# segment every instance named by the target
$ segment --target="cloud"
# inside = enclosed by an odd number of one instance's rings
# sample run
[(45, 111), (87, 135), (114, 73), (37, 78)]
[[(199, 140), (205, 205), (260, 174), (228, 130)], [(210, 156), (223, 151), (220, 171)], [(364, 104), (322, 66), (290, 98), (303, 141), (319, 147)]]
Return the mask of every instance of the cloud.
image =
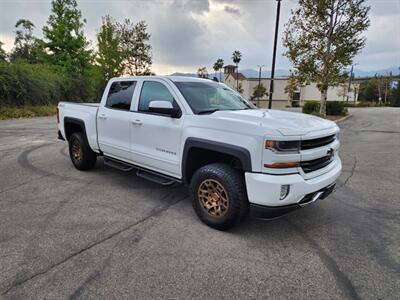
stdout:
[(237, 16), (240, 16), (241, 13), (239, 8), (237, 8), (227, 5), (225, 5), (224, 8), (225, 12), (230, 13)]
[[(96, 35), (101, 24), (101, 17), (108, 14), (118, 21), (129, 18), (134, 22), (144, 20), (148, 23), (153, 51), (153, 69), (158, 73), (169, 73), (173, 70), (178, 71), (194, 71), (201, 66), (206, 66), (210, 69), (217, 58), (223, 58), (227, 64), (231, 62), (231, 55), (234, 50), (240, 50), (243, 54), (240, 68), (254, 68), (259, 64), (264, 64), (268, 70), (271, 64), (276, 8), (276, 1), (244, 0), (166, 0), (134, 1), (116, 0), (112, 1), (100, 0), (79, 0), (78, 4), (87, 23), (85, 27), (85, 33), (92, 42), (92, 46), (96, 46)], [(367, 46), (354, 60), (360, 64), (356, 68), (367, 70), (389, 67), (400, 64), (400, 38), (398, 28), (400, 28), (400, 0), (370, 0), (371, 10), (371, 25), (367, 33)], [(14, 25), (19, 18), (29, 18), (36, 26), (35, 35), (41, 38), (41, 30), (50, 15), (51, 0), (0, 0), (0, 40), (6, 43), (6, 49), (11, 49), (14, 38)], [(296, 7), (298, 1), (292, 0), (282, 1), (277, 62), (277, 69), (290, 69), (290, 62), (282, 55), (284, 51), (281, 41), (283, 26), (290, 17), (290, 10)]]

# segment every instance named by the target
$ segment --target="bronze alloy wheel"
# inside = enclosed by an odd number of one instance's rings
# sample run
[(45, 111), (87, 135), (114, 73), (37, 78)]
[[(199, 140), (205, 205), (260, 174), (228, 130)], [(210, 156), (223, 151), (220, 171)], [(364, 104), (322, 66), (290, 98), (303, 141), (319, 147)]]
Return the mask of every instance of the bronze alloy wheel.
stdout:
[(82, 148), (79, 142), (80, 141), (74, 140), (71, 146), (71, 150), (72, 156), (74, 160), (74, 161), (78, 162), (82, 160)]
[(212, 179), (206, 179), (199, 185), (198, 192), (198, 198), (200, 202), (202, 208), (209, 216), (216, 217), (220, 217), (224, 216), (227, 212), (229, 207), (229, 198), (227, 193), (225, 189), (221, 183), (216, 180)]

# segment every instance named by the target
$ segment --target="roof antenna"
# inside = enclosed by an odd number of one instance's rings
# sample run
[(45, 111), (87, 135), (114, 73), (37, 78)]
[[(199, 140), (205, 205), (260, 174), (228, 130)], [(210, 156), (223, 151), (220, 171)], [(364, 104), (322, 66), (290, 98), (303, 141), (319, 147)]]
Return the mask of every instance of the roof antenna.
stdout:
[(214, 76), (213, 79), (213, 81), (218, 82), (219, 82), (218, 78)]

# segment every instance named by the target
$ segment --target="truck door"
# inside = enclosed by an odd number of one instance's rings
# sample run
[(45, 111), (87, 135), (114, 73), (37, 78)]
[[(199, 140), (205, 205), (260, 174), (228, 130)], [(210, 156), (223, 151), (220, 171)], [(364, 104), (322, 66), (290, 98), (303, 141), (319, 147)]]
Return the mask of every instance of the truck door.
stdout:
[(130, 108), (136, 84), (136, 81), (128, 80), (121, 80), (112, 83), (109, 90), (106, 103), (104, 106), (100, 106), (98, 113), (97, 120), (98, 140), (100, 148), (105, 155), (125, 160), (130, 160), (131, 155), (130, 148), (131, 113)]
[(168, 115), (156, 114), (149, 111), (149, 103), (152, 101), (167, 101), (173, 103), (173, 105), (178, 105), (173, 96), (173, 91), (165, 84), (160, 80), (155, 79), (153, 80), (147, 80), (143, 81), (140, 93), (137, 111), (133, 112), (131, 117), (132, 129), (131, 144), (132, 160), (139, 165), (157, 171), (162, 172), (174, 177), (181, 178), (180, 161), (180, 155), (181, 133), (183, 122), (183, 115), (179, 118), (173, 118)]

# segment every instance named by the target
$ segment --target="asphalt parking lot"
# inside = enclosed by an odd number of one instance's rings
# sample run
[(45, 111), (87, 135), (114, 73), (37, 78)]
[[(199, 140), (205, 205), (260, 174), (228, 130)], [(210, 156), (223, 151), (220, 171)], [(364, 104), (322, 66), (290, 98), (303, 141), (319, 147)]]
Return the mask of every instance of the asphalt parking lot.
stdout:
[(250, 298), (337, 299), (398, 299), (400, 295), (400, 109), (390, 108), (352, 109), (353, 116), (340, 124), (341, 132), (343, 171), (334, 194), (313, 206), (296, 211), (282, 218), (270, 221), (250, 219), (228, 232), (219, 232), (200, 223), (192, 209), (185, 187), (163, 187), (128, 174), (106, 167), (100, 159), (95, 169), (88, 172), (79, 172), (72, 165), (67, 154), (67, 144), (56, 139), (55, 118), (46, 118), (0, 121), (0, 298), (11, 299), (29, 298), (34, 299), (128, 298), (141, 299), (167, 298), (236, 299)]

